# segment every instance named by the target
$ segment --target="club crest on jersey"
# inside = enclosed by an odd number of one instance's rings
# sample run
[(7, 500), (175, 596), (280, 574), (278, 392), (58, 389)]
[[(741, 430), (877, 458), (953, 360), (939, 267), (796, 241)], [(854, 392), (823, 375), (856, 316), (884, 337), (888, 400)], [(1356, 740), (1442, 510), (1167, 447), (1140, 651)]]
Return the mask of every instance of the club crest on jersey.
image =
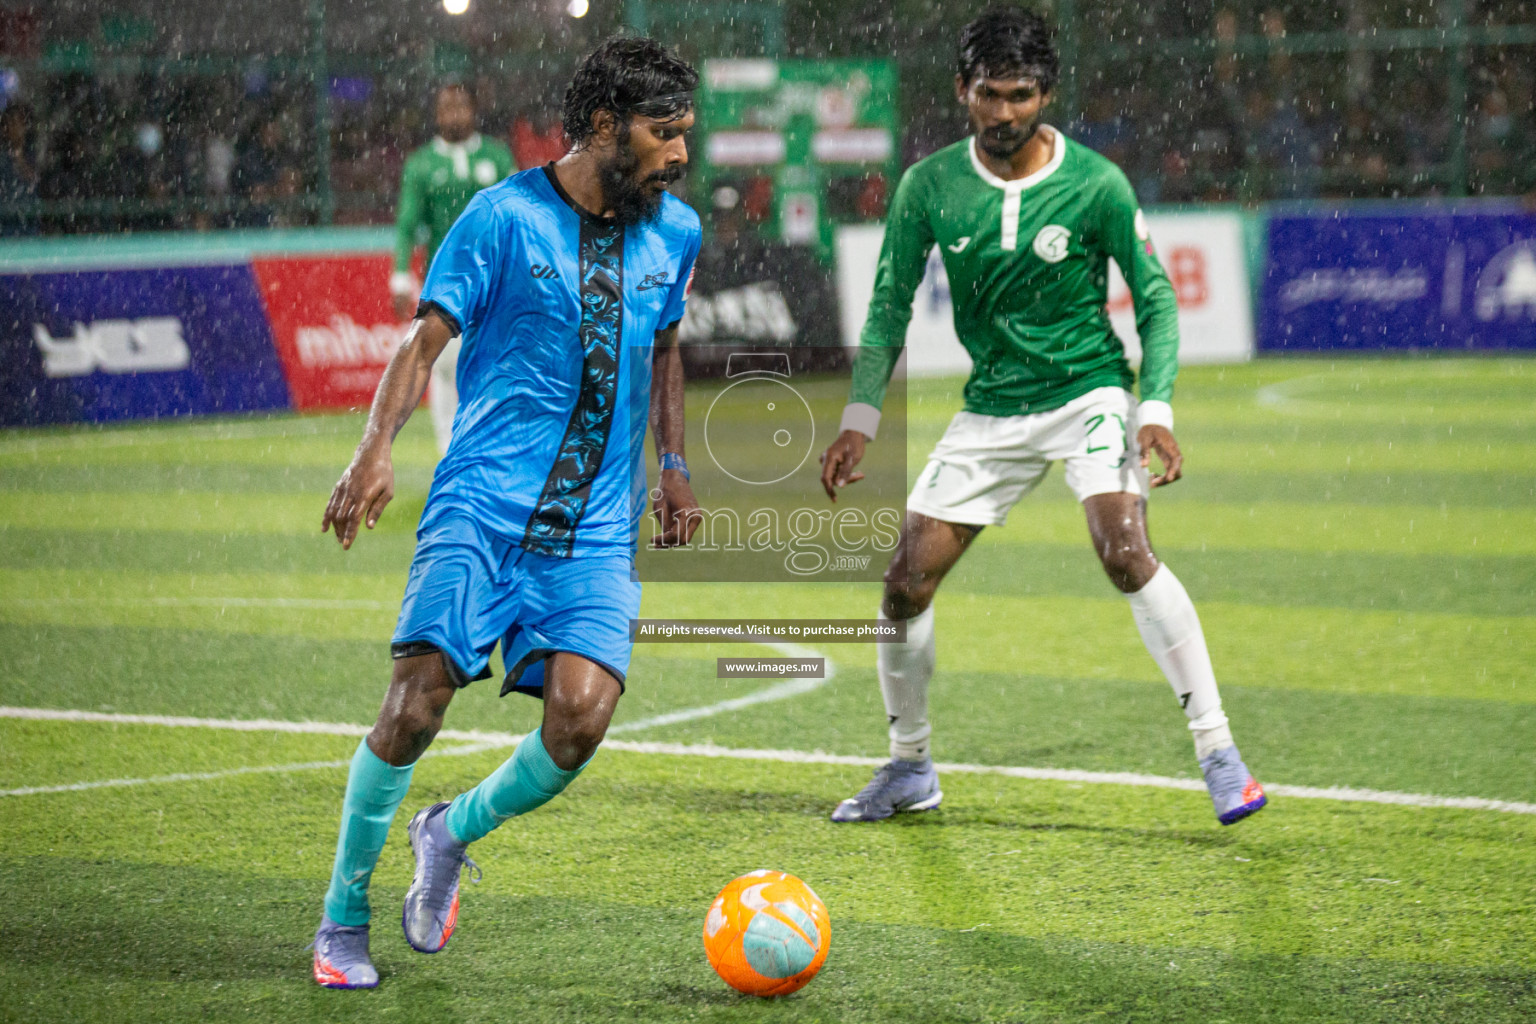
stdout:
[(1071, 234), (1070, 229), (1057, 225), (1047, 225), (1038, 232), (1032, 244), (1033, 251), (1043, 262), (1056, 263), (1065, 259), (1069, 253), (1068, 245)]

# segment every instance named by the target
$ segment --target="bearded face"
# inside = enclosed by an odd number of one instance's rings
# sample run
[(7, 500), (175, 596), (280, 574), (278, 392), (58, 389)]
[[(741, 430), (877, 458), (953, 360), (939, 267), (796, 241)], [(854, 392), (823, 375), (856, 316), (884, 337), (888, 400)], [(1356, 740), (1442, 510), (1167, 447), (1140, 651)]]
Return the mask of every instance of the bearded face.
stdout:
[(1014, 72), (996, 76), (983, 73), (969, 83), (957, 82), (958, 96), (966, 106), (978, 146), (990, 157), (1005, 160), (1012, 157), (1034, 137), (1042, 123), (1049, 95), (1041, 90), (1036, 76), (1028, 73)]
[(638, 225), (654, 219), (659, 212), (663, 196), (670, 185), (682, 177), (686, 169), (684, 164), (676, 164), (648, 172), (642, 170), (640, 156), (634, 145), (630, 125), (624, 123), (613, 156), (599, 164), (599, 178), (605, 206), (614, 211), (615, 220), (622, 226)]
[(1009, 159), (1021, 149), (1037, 132), (1044, 115), (1037, 113), (1032, 119), (1023, 124), (1008, 124), (989, 127), (982, 130), (977, 137), (978, 144), (988, 155), (1001, 159)]

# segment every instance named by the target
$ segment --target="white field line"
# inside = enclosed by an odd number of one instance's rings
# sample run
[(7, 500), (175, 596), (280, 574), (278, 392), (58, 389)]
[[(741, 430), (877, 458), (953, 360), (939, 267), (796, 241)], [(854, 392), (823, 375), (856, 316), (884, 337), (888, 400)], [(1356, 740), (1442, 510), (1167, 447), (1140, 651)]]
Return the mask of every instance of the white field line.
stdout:
[[(114, 723), (354, 736), (366, 734), (368, 726), (339, 723), (204, 719), (28, 708), (0, 707), (0, 718)], [(1269, 784), (1266, 793), (1283, 797), (1536, 815), (1536, 804), (1471, 797), (1456, 797), (1339, 787), (1330, 788)], [(616, 751), (669, 756), (719, 758), (784, 763), (876, 767), (886, 762), (884, 758), (786, 750), (733, 748), (702, 744), (609, 740), (603, 746)], [(1202, 792), (1205, 786), (1200, 780), (1141, 774), (940, 762), (936, 767), (942, 773), (987, 775), (1067, 783), (1116, 785)], [(166, 781), (198, 781), (235, 774), (308, 770), (315, 768), (345, 766), (346, 761), (244, 769), (201, 775), (167, 776), (141, 780), (122, 780), (0, 791), (1, 797)], [(513, 745), (523, 737), (511, 734), (443, 729), (439, 738), (468, 741), (474, 745), (443, 751), (440, 756), (459, 756)]]
[[(370, 731), (371, 725), (303, 721), (222, 719), (0, 706), (0, 718), (214, 729), (251, 732), (302, 733), (362, 737)], [(828, 657), (824, 679), (801, 678), (788, 680), (741, 697), (728, 699), (708, 705), (665, 713), (610, 727), (607, 734), (635, 732), (660, 726), (695, 720), (807, 693), (824, 685), (836, 676), (835, 663)], [(481, 744), (486, 749), (516, 745), (524, 736), (520, 734), (466, 730), (444, 729), (437, 734), (437, 739)], [(763, 643), (787, 657), (804, 658), (819, 656), (817, 652), (797, 645), (784, 643)]]
[(1338, 417), (1343, 414), (1335, 402), (1331, 408), (1326, 402), (1297, 396), (1296, 391), (1305, 391), (1307, 387), (1328, 379), (1326, 374), (1311, 374), (1260, 387), (1255, 396), (1258, 406), (1290, 414), (1303, 414), (1323, 411)]
[[(608, 735), (636, 732), (660, 726), (695, 720), (765, 703), (775, 702), (808, 693), (825, 685), (836, 677), (836, 666), (831, 658), (825, 658), (825, 669), (823, 678), (799, 678), (789, 679), (742, 697), (729, 699), (709, 705), (660, 714), (647, 718), (610, 727), (607, 731)], [(803, 659), (823, 656), (820, 652), (794, 644), (784, 643), (759, 642), (786, 657)]]
[[(1471, 797), (1454, 797), (1342, 787), (1324, 788), (1265, 783), (1267, 795), (1346, 802), (1388, 804), (1432, 808), (1452, 808), (1536, 815), (1536, 804)], [(1204, 792), (1206, 787), (1201, 780), (1121, 772), (1110, 772), (956, 763), (935, 763), (940, 773), (991, 775), (1036, 780), (1143, 787)], [(785, 750), (730, 748), (709, 745), (656, 742), (612, 741), (603, 746), (627, 752), (681, 756), (723, 758), (786, 763), (877, 767), (886, 763), (888, 758), (868, 757)]]
[[(1262, 407), (1294, 415), (1318, 415), (1331, 419), (1342, 419), (1351, 398), (1341, 396), (1340, 373), (1330, 371), (1303, 375), (1260, 387), (1255, 394), (1256, 403)], [(1368, 405), (1386, 403), (1391, 381), (1366, 381), (1359, 372), (1344, 378), (1343, 385), (1355, 384), (1353, 398)], [(1449, 362), (1438, 365), (1432, 372), (1432, 379), (1439, 381), (1468, 380), (1471, 374), (1465, 365)], [(1318, 397), (1310, 397), (1318, 393), (1319, 385), (1323, 389)]]

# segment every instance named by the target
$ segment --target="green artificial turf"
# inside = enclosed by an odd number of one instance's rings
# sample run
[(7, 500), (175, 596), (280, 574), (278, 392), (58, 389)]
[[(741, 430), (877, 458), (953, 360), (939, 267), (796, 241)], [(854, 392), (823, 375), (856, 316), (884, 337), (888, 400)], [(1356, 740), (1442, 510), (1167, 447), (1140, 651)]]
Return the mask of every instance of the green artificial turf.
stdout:
[[(461, 929), (442, 956), (410, 954), (395, 923), (411, 864), (398, 828), (375, 876), (377, 992), (323, 992), (308, 979), (306, 950), (329, 869), (346, 762), (383, 695), (391, 631), (436, 450), (420, 416), (396, 444), (398, 496), (378, 528), (345, 553), (317, 529), (327, 493), (357, 441), (359, 416), (312, 416), (0, 432), (0, 705), (57, 710), (334, 724), (330, 732), (247, 731), (108, 722), (0, 720), (0, 1020), (757, 1021), (1525, 1021), (1536, 1015), (1536, 815), (1279, 797), (1258, 817), (1224, 830), (1199, 791), (949, 773), (941, 810), (871, 827), (833, 827), (825, 814), (867, 779), (865, 767), (606, 750), (567, 794), (475, 847), (486, 881), (466, 889)], [(1530, 414), (1536, 364), (1507, 360), (1274, 361), (1182, 372), (1176, 406), (1187, 477), (1151, 499), (1152, 539), (1199, 606), (1235, 733), (1248, 762), (1265, 782), (1536, 803), (1536, 417)], [(1088, 547), (1082, 515), (1056, 472), (960, 563), (936, 601), (939, 665), (932, 692), (935, 755), (942, 761), (1197, 778), (1184, 719)], [(764, 652), (748, 645), (638, 646), (616, 722), (626, 740), (880, 757), (885, 726), (869, 645), (818, 646), (834, 669), (827, 684), (789, 698), (654, 726), (650, 718), (761, 692), (771, 681), (716, 679), (714, 658)], [(825, 898), (833, 919), (832, 954), (820, 978), (794, 997), (768, 1003), (737, 996), (710, 973), (698, 939), (704, 910), (720, 885), (757, 866), (797, 872)], [(872, 618), (877, 584), (647, 584), (645, 615)], [(442, 740), (421, 766), (403, 814), (472, 785), (507, 754)], [(516, 734), (537, 725), (539, 704), (484, 683), (457, 696), (447, 727)], [(957, 380), (910, 382), (905, 457), (914, 472), (958, 405)]]

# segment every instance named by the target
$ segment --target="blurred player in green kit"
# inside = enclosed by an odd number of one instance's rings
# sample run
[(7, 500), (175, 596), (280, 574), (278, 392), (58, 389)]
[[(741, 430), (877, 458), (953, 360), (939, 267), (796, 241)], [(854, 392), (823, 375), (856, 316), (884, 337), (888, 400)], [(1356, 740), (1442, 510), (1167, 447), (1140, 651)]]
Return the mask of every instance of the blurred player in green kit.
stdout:
[[(823, 456), (822, 482), (829, 497), (861, 476), (855, 469), (877, 431), (886, 386), (906, 339), (914, 298), (931, 250), (937, 245), (949, 279), (956, 331), (974, 364), (957, 413), (909, 495), (903, 535), (886, 575), (881, 617), (906, 622), (906, 642), (878, 645), (878, 676), (888, 716), (892, 758), (863, 791), (836, 807), (834, 822), (872, 821), (938, 806), (942, 795), (929, 747), (928, 686), (937, 663), (931, 602), (943, 578), (985, 526), (1003, 524), (1011, 507), (1037, 486), (1054, 461), (1064, 462), (1066, 481), (1084, 508), (1092, 543), (1112, 583), (1127, 596), (1137, 629), (1185, 712), (1217, 818), (1230, 825), (1265, 806), (1265, 794), (1238, 754), (1221, 701), (1199, 618), (1183, 585), (1152, 551), (1145, 520), (1149, 490), (1180, 479), (1183, 458), (1172, 431), (1178, 344), (1177, 305), (1132, 188), (1117, 166), (1042, 122), (1060, 71), (1049, 27), (1038, 15), (1013, 6), (992, 7), (962, 30), (955, 87), (973, 134), (909, 167), (895, 193), (840, 434)], [(1113, 257), (1132, 293), (1143, 353), (1139, 388), (1106, 312), (1107, 264)], [(1155, 451), (1163, 471), (1149, 480), (1149, 457)]]
[[(410, 155), (404, 167), (397, 218), (395, 262), (390, 284), (397, 319), (408, 320), (414, 315), (420, 286), (410, 266), (417, 243), (424, 242), (427, 268), (448, 231), (476, 193), (517, 171), (509, 149), (499, 140), (481, 135), (476, 129), (477, 114), (474, 97), (465, 85), (453, 81), (438, 88), (435, 106), (436, 138)], [(440, 450), (446, 452), (457, 402), (456, 371), (460, 339), (455, 338), (434, 365), (429, 400), (432, 421)]]

